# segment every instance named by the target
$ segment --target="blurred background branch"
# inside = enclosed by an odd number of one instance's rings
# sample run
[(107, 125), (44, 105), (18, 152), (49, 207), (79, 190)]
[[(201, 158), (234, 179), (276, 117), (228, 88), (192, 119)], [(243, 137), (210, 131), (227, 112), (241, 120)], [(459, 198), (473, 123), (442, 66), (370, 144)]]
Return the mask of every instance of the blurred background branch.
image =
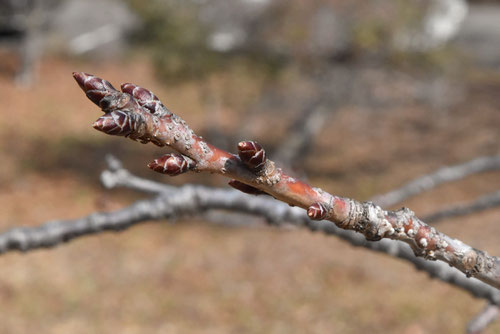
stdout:
[(127, 171), (116, 158), (109, 156), (107, 159), (110, 169), (102, 172), (101, 179), (107, 188), (126, 187), (149, 193), (157, 193), (159, 196), (149, 200), (141, 200), (123, 209), (107, 213), (94, 213), (86, 217), (74, 220), (49, 222), (37, 227), (23, 228), (15, 228), (0, 234), (0, 253), (16, 250), (25, 252), (39, 248), (53, 247), (79, 237), (109, 231), (121, 231), (139, 223), (165, 219), (174, 220), (195, 215), (205, 215), (208, 210), (223, 210), (262, 216), (272, 225), (282, 225), (288, 223), (309, 228), (312, 231), (321, 231), (327, 234), (337, 236), (355, 246), (360, 246), (411, 262), (419, 270), (427, 272), (430, 276), (464, 289), (476, 297), (486, 299), (495, 304), (500, 304), (500, 291), (477, 280), (468, 278), (455, 269), (439, 262), (432, 262), (416, 257), (407, 245), (391, 240), (383, 240), (376, 242), (368, 242), (364, 237), (353, 232), (340, 229), (328, 221), (311, 221), (302, 209), (294, 208), (265, 196), (254, 197), (235, 190), (210, 188), (192, 185), (185, 185), (181, 187), (173, 187), (137, 177)]

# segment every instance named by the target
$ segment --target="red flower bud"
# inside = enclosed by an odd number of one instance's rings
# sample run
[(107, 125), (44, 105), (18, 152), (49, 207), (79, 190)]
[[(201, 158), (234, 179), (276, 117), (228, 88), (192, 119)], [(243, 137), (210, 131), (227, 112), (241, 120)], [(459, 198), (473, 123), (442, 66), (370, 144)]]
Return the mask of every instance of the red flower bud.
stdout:
[(81, 88), (86, 94), (89, 99), (94, 103), (99, 106), (100, 101), (105, 97), (112, 93), (117, 91), (109, 82), (93, 75), (81, 72), (74, 72), (73, 75), (75, 79)]
[(119, 110), (115, 110), (104, 115), (97, 119), (93, 126), (97, 130), (101, 131), (107, 134), (112, 135), (127, 136), (131, 134), (134, 129), (134, 125), (132, 120), (129, 115), (124, 112)]
[(313, 220), (322, 220), (326, 218), (328, 213), (325, 207), (320, 203), (314, 203), (308, 208), (307, 213), (309, 217)]
[(238, 154), (243, 163), (244, 163), (250, 168), (255, 171), (259, 171), (264, 167), (266, 160), (266, 155), (265, 151), (259, 143), (252, 141), (243, 141), (238, 144)]
[(158, 115), (162, 115), (168, 112), (167, 108), (163, 105), (157, 96), (151, 91), (145, 88), (136, 85), (131, 83), (126, 83), (121, 85), (122, 92), (129, 94), (134, 97), (141, 106), (147, 109), (150, 113)]
[(189, 158), (180, 154), (173, 153), (171, 154), (167, 154), (155, 160), (148, 165), (148, 167), (157, 172), (171, 176), (179, 175), (186, 172), (194, 167), (195, 163)]

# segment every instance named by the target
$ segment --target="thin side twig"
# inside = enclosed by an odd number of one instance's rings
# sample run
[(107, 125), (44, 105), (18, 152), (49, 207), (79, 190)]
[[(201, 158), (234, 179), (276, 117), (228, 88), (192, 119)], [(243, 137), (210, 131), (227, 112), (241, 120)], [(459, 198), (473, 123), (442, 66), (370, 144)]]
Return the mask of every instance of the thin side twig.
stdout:
[(284, 165), (289, 166), (295, 165), (298, 161), (303, 161), (305, 156), (310, 149), (313, 143), (316, 134), (323, 128), (328, 117), (327, 109), (322, 105), (321, 101), (317, 101), (304, 110), (298, 118), (293, 123), (287, 132), (288, 136), (288, 140), (281, 145), (274, 155), (276, 160)]
[(466, 333), (469, 334), (479, 334), (483, 332), (488, 326), (498, 318), (500, 311), (498, 305), (489, 304), (468, 323)]
[(165, 193), (169, 193), (175, 191), (177, 187), (170, 186), (166, 184), (162, 184), (146, 179), (138, 177), (130, 173), (127, 169), (123, 168), (122, 162), (111, 155), (107, 155), (105, 159), (109, 168), (101, 173), (101, 183), (107, 188), (112, 188), (119, 186), (152, 194)]
[[(417, 270), (426, 272), (432, 277), (465, 290), (469, 292), (476, 297), (488, 299), (492, 297), (488, 292), (495, 291), (494, 296), (500, 296), (500, 291), (490, 287), (484, 292), (481, 287), (486, 285), (480, 281), (468, 279), (458, 271), (440, 262), (430, 262), (414, 256), (410, 248), (406, 245), (395, 241), (385, 240), (376, 243), (368, 242), (360, 235), (353, 232), (340, 229), (330, 223), (310, 221), (301, 211), (297, 214), (293, 214), (287, 211), (294, 209), (270, 198), (254, 197), (248, 197), (246, 201), (247, 207), (243, 213), (258, 215), (256, 216), (265, 215), (267, 221), (275, 225), (279, 225), (285, 223), (291, 223), (297, 225), (306, 227), (313, 231), (318, 230), (326, 234), (336, 236), (352, 245), (365, 248), (398, 258), (415, 266)], [(106, 172), (107, 177), (115, 178), (118, 182), (113, 182), (114, 187), (107, 187), (111, 189), (117, 186), (123, 186), (134, 189), (133, 185), (127, 183), (127, 179), (123, 177), (121, 173), (115, 173), (110, 170)], [(135, 188), (136, 190), (148, 193), (160, 190), (157, 194), (162, 194), (161, 189), (163, 185), (170, 194), (171, 186), (166, 185), (152, 181), (149, 182), (157, 183), (148, 191), (141, 187)], [(225, 216), (218, 215), (216, 218), (218, 222), (222, 222), (229, 225), (239, 225), (248, 223), (250, 221), (238, 219), (236, 224), (229, 219), (225, 219)], [(225, 209), (234, 212), (241, 212), (236, 208), (229, 205)], [(212, 211), (207, 211), (202, 218), (211, 218)], [(234, 196), (233, 193), (238, 194), (233, 190), (227, 190), (230, 198)], [(282, 212), (279, 215), (275, 212)], [(209, 192), (208, 187), (205, 191)], [(262, 208), (266, 208), (263, 212)]]
[(151, 91), (133, 84), (122, 84), (122, 92), (117, 91), (109, 82), (85, 73), (74, 73), (74, 77), (89, 99), (100, 107), (104, 113), (94, 124), (95, 129), (111, 135), (120, 135), (145, 143), (151, 142), (159, 146), (169, 146), (179, 153), (169, 154), (157, 159), (150, 164), (150, 168), (168, 175), (177, 175), (188, 171), (205, 172), (220, 174), (233, 179), (230, 184), (240, 190), (247, 192), (252, 188), (258, 193), (265, 193), (285, 203), (306, 209), (309, 217), (315, 220), (328, 220), (345, 230), (353, 230), (362, 234), (368, 240), (377, 241), (385, 238), (400, 241), (409, 245), (417, 256), (421, 256), (429, 260), (440, 260), (458, 269), (470, 277), (474, 277), (496, 288), (500, 288), (500, 259), (468, 245), (457, 239), (452, 238), (425, 224), (410, 210), (406, 208), (396, 211), (387, 211), (371, 202), (359, 202), (353, 199), (336, 196), (291, 177), (275, 166), (274, 162), (266, 158), (265, 150), (254, 142), (239, 142), (238, 147), (238, 155), (231, 154), (210, 144), (195, 134), (181, 118), (169, 111)]
[(423, 218), (424, 221), (434, 224), (444, 219), (456, 217), (469, 214), (474, 213), (495, 207), (500, 206), (500, 190), (492, 193), (485, 195), (474, 201), (470, 203), (463, 204), (450, 207), (431, 214)]
[(383, 207), (388, 207), (400, 203), (406, 199), (436, 187), (441, 184), (448, 182), (459, 180), (473, 174), (495, 170), (500, 170), (500, 155), (495, 156), (488, 156), (480, 157), (470, 161), (460, 164), (441, 168), (429, 174), (424, 175), (413, 180), (407, 183), (401, 187), (384, 194), (373, 197), (371, 200), (379, 205)]

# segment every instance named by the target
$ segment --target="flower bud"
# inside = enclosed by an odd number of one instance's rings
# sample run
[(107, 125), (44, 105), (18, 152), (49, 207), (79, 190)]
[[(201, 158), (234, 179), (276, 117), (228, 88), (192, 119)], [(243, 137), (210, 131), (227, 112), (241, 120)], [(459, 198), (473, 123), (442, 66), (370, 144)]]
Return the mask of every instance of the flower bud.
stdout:
[(148, 165), (149, 168), (157, 172), (171, 176), (175, 176), (186, 172), (194, 167), (195, 163), (189, 158), (180, 154), (173, 153), (171, 154), (167, 154), (155, 160)]
[(243, 141), (238, 144), (238, 154), (243, 163), (251, 169), (255, 171), (260, 171), (264, 167), (266, 160), (266, 155), (265, 151), (259, 143), (252, 141)]
[(307, 213), (308, 217), (313, 220), (322, 220), (326, 218), (328, 213), (325, 207), (320, 203), (314, 203), (308, 208)]
[(114, 110), (116, 111), (109, 112), (102, 116), (97, 119), (93, 126), (97, 130), (101, 131), (107, 134), (111, 135), (128, 136), (133, 132), (134, 128), (134, 124), (129, 115), (124, 112), (119, 110)]
[(94, 103), (99, 106), (102, 99), (112, 93), (117, 91), (109, 82), (93, 75), (82, 72), (74, 72), (73, 75), (80, 87), (86, 94), (89, 99)]

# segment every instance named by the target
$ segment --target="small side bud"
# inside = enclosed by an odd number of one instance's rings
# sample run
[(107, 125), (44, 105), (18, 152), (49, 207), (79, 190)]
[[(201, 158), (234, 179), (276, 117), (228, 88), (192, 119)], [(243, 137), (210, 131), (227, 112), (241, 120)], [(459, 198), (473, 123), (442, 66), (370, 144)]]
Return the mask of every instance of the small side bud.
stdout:
[(243, 163), (247, 165), (251, 169), (255, 171), (260, 171), (264, 167), (266, 160), (266, 155), (265, 151), (260, 144), (254, 141), (243, 141), (238, 144), (238, 154)]
[(132, 120), (129, 115), (119, 110), (114, 110), (116, 111), (109, 112), (102, 116), (97, 119), (93, 126), (96, 130), (101, 131), (107, 134), (112, 135), (127, 136), (131, 134), (134, 130), (134, 124)]
[(263, 195), (263, 194), (267, 195), (267, 193), (261, 190), (241, 182), (233, 179), (228, 182), (228, 185), (244, 193), (246, 193), (252, 195)]
[(307, 213), (308, 217), (313, 220), (322, 220), (326, 218), (327, 216), (327, 211), (325, 207), (320, 203), (314, 203), (308, 208)]
[(86, 94), (89, 99), (94, 103), (99, 106), (102, 99), (107, 96), (117, 91), (109, 82), (93, 75), (82, 72), (74, 72), (73, 75), (80, 87)]
[(167, 154), (155, 160), (148, 165), (149, 168), (157, 172), (171, 176), (175, 176), (187, 172), (195, 167), (195, 162), (190, 158), (180, 154), (173, 153), (171, 154)]

